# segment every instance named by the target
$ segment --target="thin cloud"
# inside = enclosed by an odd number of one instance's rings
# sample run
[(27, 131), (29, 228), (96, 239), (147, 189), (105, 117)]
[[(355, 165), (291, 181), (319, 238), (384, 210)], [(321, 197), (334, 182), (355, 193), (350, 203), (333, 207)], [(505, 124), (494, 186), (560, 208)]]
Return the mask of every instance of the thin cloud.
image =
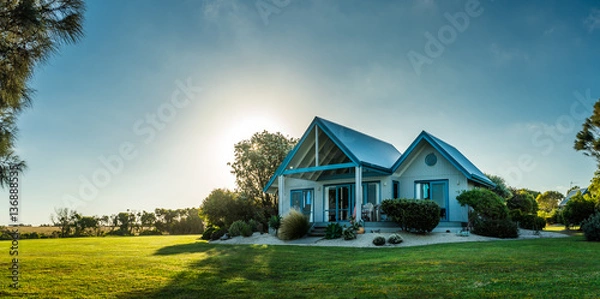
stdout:
[(553, 34), (555, 30), (555, 27), (552, 27), (548, 29), (543, 32), (544, 37), (545, 36), (549, 36)]
[(600, 28), (600, 9), (593, 8), (588, 17), (585, 19), (584, 23), (590, 33), (594, 31), (595, 30)]
[(515, 60), (521, 60), (528, 61), (530, 56), (526, 53), (514, 48), (510, 49), (506, 49), (499, 46), (494, 42), (490, 47), (490, 52), (493, 58), (496, 63), (501, 65), (509, 63)]

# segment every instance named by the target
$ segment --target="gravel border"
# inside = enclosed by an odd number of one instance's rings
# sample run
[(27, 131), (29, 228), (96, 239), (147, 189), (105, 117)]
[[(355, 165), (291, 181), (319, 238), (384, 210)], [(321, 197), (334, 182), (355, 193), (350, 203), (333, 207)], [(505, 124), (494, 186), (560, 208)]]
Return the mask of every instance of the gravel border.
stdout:
[(419, 246), (446, 243), (472, 242), (495, 241), (505, 241), (525, 239), (546, 238), (555, 238), (568, 237), (568, 235), (553, 232), (541, 231), (537, 234), (531, 230), (520, 229), (518, 239), (502, 239), (482, 236), (471, 234), (468, 236), (458, 236), (454, 233), (431, 233), (426, 235), (422, 235), (403, 232), (400, 233), (404, 240), (401, 244), (393, 245), (387, 243), (383, 246), (375, 246), (372, 242), (373, 238), (378, 235), (388, 238), (393, 233), (367, 233), (357, 235), (357, 239), (346, 241), (341, 238), (337, 239), (329, 240), (319, 237), (306, 237), (301, 239), (289, 241), (283, 241), (272, 235), (255, 233), (250, 237), (243, 237), (239, 236), (226, 240), (209, 241), (213, 244), (238, 245), (284, 245), (307, 246), (326, 246), (349, 247), (358, 247), (362, 248), (369, 247), (400, 247)]

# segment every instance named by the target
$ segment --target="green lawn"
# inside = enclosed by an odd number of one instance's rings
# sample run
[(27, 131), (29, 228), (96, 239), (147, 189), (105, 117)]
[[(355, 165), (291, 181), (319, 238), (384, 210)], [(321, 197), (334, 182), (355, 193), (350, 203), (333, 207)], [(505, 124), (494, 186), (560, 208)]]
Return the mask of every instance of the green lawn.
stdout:
[(142, 237), (21, 240), (19, 251), (21, 274), (19, 291), (9, 288), (9, 241), (0, 242), (0, 247), (5, 254), (0, 259), (2, 285), (0, 297), (39, 298), (318, 298), (506, 298), (597, 298), (600, 294), (600, 243), (585, 242), (581, 236), (558, 239), (543, 239), (512, 241), (479, 242), (398, 248), (354, 248), (275, 246), (242, 246), (212, 245), (197, 240), (199, 236), (149, 236)]

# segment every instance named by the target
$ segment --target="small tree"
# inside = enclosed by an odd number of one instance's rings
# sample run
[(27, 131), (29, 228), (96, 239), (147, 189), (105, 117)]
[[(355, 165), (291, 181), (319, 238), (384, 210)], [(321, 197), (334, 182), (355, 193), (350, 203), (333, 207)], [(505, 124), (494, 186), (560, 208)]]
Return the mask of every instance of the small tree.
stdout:
[(578, 226), (591, 215), (595, 213), (595, 207), (596, 203), (586, 194), (585, 196), (580, 193), (582, 192), (577, 192), (577, 194), (571, 197), (571, 198), (567, 203), (563, 211), (563, 218), (565, 226), (568, 228), (571, 226)]
[(234, 222), (238, 220), (247, 221), (256, 217), (257, 216), (257, 209), (254, 203), (248, 199), (241, 196), (237, 193), (224, 189), (214, 189), (200, 206), (199, 215), (207, 224), (217, 226), (223, 228), (227, 228)]
[(260, 206), (264, 212), (263, 219), (267, 219), (272, 215), (278, 215), (278, 198), (274, 195), (264, 193), (263, 189), (267, 184), (279, 166), (298, 140), (287, 137), (278, 132), (274, 133), (264, 131), (259, 133), (255, 133), (249, 140), (244, 140), (238, 143), (234, 147), (235, 161), (227, 164), (232, 167), (232, 172), (235, 176), (235, 181), (239, 192), (249, 199), (258, 201)]
[(456, 199), (462, 206), (467, 205), (471, 207), (478, 215), (486, 219), (497, 220), (505, 219), (508, 217), (509, 213), (505, 203), (504, 199), (499, 196), (490, 190), (478, 188), (474, 188), (474, 189), (462, 192)]
[(560, 192), (554, 191), (547, 191), (537, 196), (536, 201), (538, 203), (539, 209), (545, 212), (546, 213), (551, 213), (553, 210), (558, 208), (558, 206), (559, 202), (565, 197)]
[(538, 205), (534, 198), (532, 194), (524, 190), (519, 190), (513, 194), (513, 197), (507, 200), (507, 207), (511, 210), (520, 210), (524, 214), (536, 214), (538, 209)]
[(56, 215), (51, 215), (51, 219), (54, 225), (60, 228), (60, 237), (67, 237), (71, 236), (71, 231), (74, 226), (72, 219), (77, 212), (76, 211), (72, 211), (67, 208), (60, 208), (56, 210)]
[(583, 151), (585, 155), (589, 156), (594, 157), (599, 165), (600, 167), (600, 98), (594, 105), (593, 114), (585, 120), (582, 126), (582, 130), (576, 134), (576, 139), (574, 145), (574, 149), (578, 151)]

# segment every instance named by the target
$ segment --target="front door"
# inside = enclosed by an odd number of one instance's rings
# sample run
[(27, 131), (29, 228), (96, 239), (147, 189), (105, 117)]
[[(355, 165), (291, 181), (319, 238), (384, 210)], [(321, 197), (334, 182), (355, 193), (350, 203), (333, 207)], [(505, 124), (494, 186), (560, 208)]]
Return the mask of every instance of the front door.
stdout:
[(352, 185), (340, 185), (336, 186), (330, 186), (326, 187), (325, 193), (327, 196), (327, 200), (325, 208), (325, 213), (326, 219), (330, 222), (349, 221), (351, 216), (352, 216), (354, 204), (353, 187)]
[(440, 206), (441, 210), (440, 220), (444, 221), (448, 220), (447, 194), (447, 181), (435, 181), (431, 183), (431, 200), (435, 202)]

